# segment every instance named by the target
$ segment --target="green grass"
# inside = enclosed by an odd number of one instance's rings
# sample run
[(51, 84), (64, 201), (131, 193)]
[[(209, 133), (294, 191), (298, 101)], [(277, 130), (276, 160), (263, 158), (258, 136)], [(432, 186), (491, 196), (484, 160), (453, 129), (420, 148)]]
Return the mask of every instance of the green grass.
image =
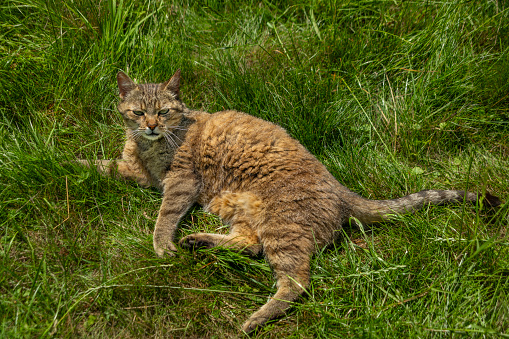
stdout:
[[(115, 76), (120, 69), (139, 81), (166, 81), (178, 67), (183, 71), (182, 97), (189, 107), (208, 110), (237, 109), (280, 124), (317, 156), (340, 182), (366, 197), (389, 199), (423, 189), (466, 189), (478, 192), (488, 191), (509, 201), (509, 7), (505, 1), (390, 1), (386, 0), (336, 1), (176, 1), (4, 0), (0, 10), (0, 337), (89, 337), (98, 338), (183, 337), (241, 337), (240, 324), (276, 290), (267, 263), (219, 248), (190, 254), (182, 249), (175, 258), (156, 259), (152, 247), (152, 232), (161, 198), (158, 192), (100, 176), (96, 172), (68, 163), (77, 157), (90, 159), (119, 157), (122, 149), (122, 120), (116, 109), (117, 98)], [(337, 243), (313, 257), (310, 291), (289, 313), (261, 330), (259, 337), (331, 338), (358, 337), (484, 337), (509, 336), (509, 204), (495, 211), (468, 205), (433, 207), (363, 231), (346, 229)], [(200, 230), (227, 231), (217, 219), (196, 207), (182, 223), (177, 238)]]

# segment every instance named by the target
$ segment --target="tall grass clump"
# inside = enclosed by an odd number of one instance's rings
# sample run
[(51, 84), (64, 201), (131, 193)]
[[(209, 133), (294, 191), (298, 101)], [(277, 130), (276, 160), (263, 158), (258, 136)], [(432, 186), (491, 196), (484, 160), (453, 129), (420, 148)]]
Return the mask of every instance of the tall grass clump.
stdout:
[[(233, 108), (280, 124), (322, 161), (339, 181), (367, 198), (390, 199), (423, 189), (461, 189), (481, 193), (488, 191), (506, 201), (497, 211), (483, 208), (482, 204), (432, 207), (375, 227), (339, 230), (337, 243), (313, 256), (311, 285), (307, 295), (283, 318), (275, 320), (258, 333), (258, 337), (496, 337), (509, 335), (509, 241), (507, 233), (509, 214), (509, 7), (505, 1), (345, 1), (171, 1), (5, 0), (0, 8), (0, 337), (240, 337), (240, 324), (276, 290), (269, 267), (262, 258), (250, 258), (221, 248), (190, 253), (179, 249), (176, 258), (156, 259), (152, 249), (152, 232), (161, 198), (159, 192), (105, 177), (72, 163), (73, 159), (119, 158), (123, 141), (122, 121), (116, 110), (116, 73), (121, 69), (140, 82), (164, 82), (179, 67), (183, 73), (182, 97), (188, 106), (213, 112)], [(199, 231), (227, 232), (219, 220), (196, 206), (181, 223), (178, 237)]]

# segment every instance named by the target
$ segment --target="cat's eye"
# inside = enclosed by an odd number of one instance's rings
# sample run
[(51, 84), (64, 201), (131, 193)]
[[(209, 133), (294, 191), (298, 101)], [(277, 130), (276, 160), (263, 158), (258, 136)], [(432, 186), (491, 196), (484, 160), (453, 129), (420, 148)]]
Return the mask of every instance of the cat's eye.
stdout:
[(138, 116), (143, 116), (144, 114), (144, 112), (142, 111), (133, 111), (134, 114)]
[(157, 113), (160, 115), (166, 115), (169, 111), (169, 109), (164, 109), (162, 110), (161, 110)]

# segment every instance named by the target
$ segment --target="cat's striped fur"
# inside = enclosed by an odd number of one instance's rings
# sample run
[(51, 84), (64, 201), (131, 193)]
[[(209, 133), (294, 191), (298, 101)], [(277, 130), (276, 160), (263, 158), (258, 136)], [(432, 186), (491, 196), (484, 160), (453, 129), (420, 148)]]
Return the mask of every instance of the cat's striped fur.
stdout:
[[(121, 100), (118, 108), (127, 126), (127, 137), (122, 159), (117, 161), (100, 161), (97, 165), (101, 171), (136, 180), (142, 185), (152, 185), (163, 190), (163, 199), (155, 227), (153, 242), (157, 255), (173, 254), (176, 249), (173, 240), (178, 222), (194, 203), (198, 203), (232, 226), (229, 235), (200, 233), (187, 236), (179, 241), (184, 248), (226, 246), (253, 255), (263, 253), (273, 269), (277, 284), (277, 293), (242, 325), (242, 329), (247, 332), (284, 313), (309, 284), (310, 258), (315, 251), (333, 242), (339, 232), (335, 232), (354, 217), (362, 223), (371, 223), (389, 219), (396, 214), (413, 212), (430, 203), (435, 204), (478, 200), (477, 194), (451, 190), (428, 190), (391, 200), (369, 200), (361, 197), (340, 184), (315, 157), (281, 127), (246, 114), (234, 111), (225, 111), (212, 114), (188, 109), (179, 99), (180, 71), (163, 84), (136, 84), (121, 71), (117, 77)], [(497, 198), (488, 194), (484, 198), (485, 204), (495, 206), (501, 203)]]

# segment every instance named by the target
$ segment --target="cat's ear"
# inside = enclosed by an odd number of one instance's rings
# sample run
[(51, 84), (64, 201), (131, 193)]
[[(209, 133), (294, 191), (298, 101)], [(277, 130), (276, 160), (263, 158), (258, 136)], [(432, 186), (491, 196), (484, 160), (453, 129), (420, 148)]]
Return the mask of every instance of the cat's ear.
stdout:
[(167, 81), (163, 84), (163, 89), (166, 90), (170, 91), (176, 95), (176, 99), (178, 100), (179, 98), (180, 78), (181, 72), (179, 68), (172, 77)]
[(119, 90), (119, 95), (121, 99), (124, 99), (126, 95), (136, 87), (136, 85), (124, 72), (120, 71), (119, 71), (117, 75), (117, 82)]

